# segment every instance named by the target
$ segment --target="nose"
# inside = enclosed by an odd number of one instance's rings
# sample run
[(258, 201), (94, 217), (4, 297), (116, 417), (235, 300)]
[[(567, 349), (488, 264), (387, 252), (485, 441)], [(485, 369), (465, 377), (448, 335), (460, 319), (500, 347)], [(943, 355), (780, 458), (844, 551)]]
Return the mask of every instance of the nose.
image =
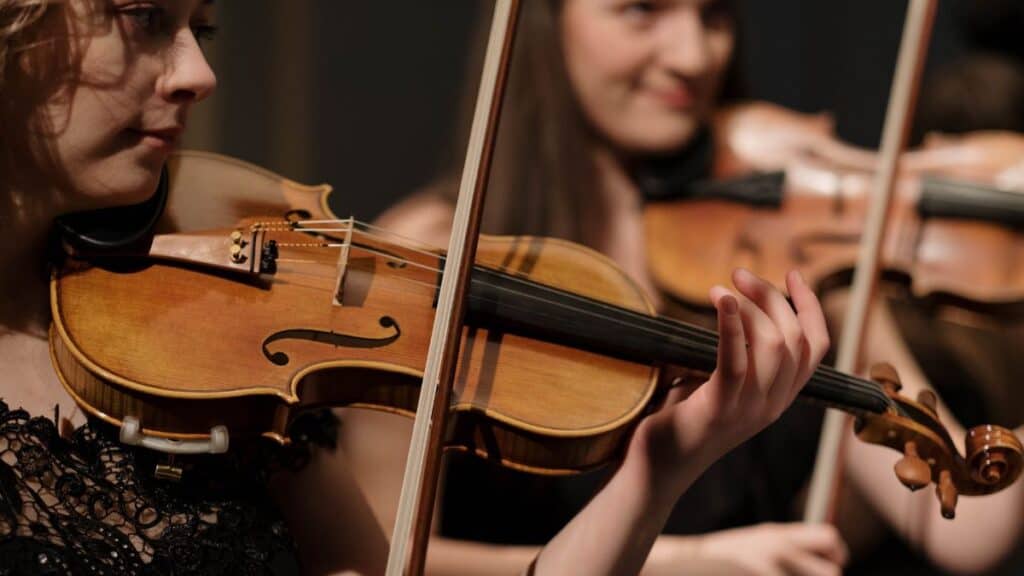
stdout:
[(667, 68), (674, 73), (686, 77), (699, 76), (708, 70), (710, 62), (707, 33), (701, 13), (698, 9), (688, 7), (675, 14), (670, 25), (663, 28), (660, 49), (661, 59)]
[(176, 46), (169, 52), (166, 71), (158, 85), (158, 90), (164, 99), (179, 103), (193, 103), (201, 101), (211, 94), (216, 87), (216, 77), (191, 30), (183, 27), (175, 41)]

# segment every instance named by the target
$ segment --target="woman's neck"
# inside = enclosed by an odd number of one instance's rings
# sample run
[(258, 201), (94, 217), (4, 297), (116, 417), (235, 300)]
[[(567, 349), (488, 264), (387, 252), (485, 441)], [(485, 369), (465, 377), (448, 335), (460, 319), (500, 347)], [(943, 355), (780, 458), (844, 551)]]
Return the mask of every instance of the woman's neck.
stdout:
[(594, 155), (597, 189), (604, 206), (602, 228), (595, 237), (600, 239), (594, 246), (611, 259), (644, 290), (655, 306), (660, 306), (661, 302), (647, 267), (646, 244), (643, 216), (643, 200), (640, 188), (631, 175), (627, 161), (624, 157), (605, 147), (596, 147)]
[(627, 162), (624, 157), (606, 146), (595, 146), (593, 159), (602, 199), (610, 215), (624, 211), (633, 212), (639, 212), (642, 207), (642, 200), (640, 188), (632, 177), (628, 168)]

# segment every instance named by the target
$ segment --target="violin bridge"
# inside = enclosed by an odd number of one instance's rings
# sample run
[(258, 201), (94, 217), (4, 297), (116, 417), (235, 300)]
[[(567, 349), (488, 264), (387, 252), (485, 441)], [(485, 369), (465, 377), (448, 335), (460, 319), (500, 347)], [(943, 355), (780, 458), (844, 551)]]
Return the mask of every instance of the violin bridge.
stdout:
[(346, 230), (342, 244), (340, 248), (337, 266), (336, 283), (333, 304), (337, 306), (343, 306), (344, 286), (353, 234), (354, 222), (354, 218), (351, 217), (344, 221)]

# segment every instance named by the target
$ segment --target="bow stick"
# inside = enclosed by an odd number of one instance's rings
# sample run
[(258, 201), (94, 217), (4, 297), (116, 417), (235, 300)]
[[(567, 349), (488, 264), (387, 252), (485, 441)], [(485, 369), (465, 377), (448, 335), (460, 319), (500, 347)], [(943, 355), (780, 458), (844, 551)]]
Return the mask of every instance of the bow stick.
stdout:
[(386, 575), (423, 574), (450, 401), (464, 314), (464, 301), (475, 256), (483, 204), (519, 11), (519, 0), (497, 0), (483, 70), (452, 229), (419, 398), (397, 515), (390, 547)]
[[(898, 58), (885, 121), (878, 169), (875, 176), (872, 197), (853, 280), (850, 297), (838, 345), (836, 369), (846, 373), (855, 373), (860, 355), (871, 301), (879, 273), (879, 261), (893, 193), (898, 158), (906, 143), (911, 121), (910, 113), (915, 103), (935, 12), (935, 0), (909, 0)], [(850, 426), (850, 417), (838, 410), (828, 409), (824, 421), (804, 519), (808, 523), (830, 522), (834, 519), (843, 444), (846, 429)]]

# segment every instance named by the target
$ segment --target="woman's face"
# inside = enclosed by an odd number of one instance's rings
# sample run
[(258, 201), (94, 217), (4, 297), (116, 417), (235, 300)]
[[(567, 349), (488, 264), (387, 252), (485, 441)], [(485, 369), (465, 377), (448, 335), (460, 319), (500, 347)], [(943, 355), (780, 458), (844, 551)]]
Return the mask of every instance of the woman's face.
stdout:
[(217, 81), (199, 46), (199, 39), (212, 34), (212, 0), (68, 0), (63, 10), (59, 10), (40, 25), (70, 32), (72, 50), (77, 51), (79, 70), (44, 102), (38, 111), (46, 130), (33, 130), (29, 137), (35, 151), (45, 150), (63, 174), (67, 210), (75, 210), (141, 202), (154, 192), (162, 166), (182, 135), (191, 106), (211, 93)]
[(563, 48), (571, 84), (589, 122), (614, 148), (628, 153), (663, 154), (679, 149), (691, 139), (712, 109), (734, 49), (734, 24), (722, 1), (710, 0), (564, 0), (561, 17)]

